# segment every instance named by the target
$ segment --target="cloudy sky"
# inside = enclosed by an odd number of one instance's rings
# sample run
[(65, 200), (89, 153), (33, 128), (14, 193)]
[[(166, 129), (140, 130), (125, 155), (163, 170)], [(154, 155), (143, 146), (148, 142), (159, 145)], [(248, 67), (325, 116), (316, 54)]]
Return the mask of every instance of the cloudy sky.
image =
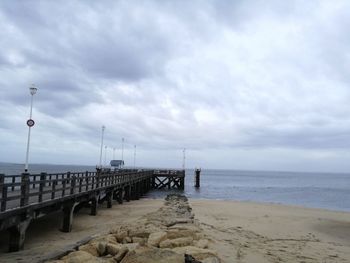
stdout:
[(106, 125), (105, 138), (108, 159), (112, 159), (112, 147), (116, 147), (116, 158), (120, 158), (121, 138), (125, 137), (125, 157), (127, 164), (133, 164), (133, 146), (137, 145), (137, 165), (143, 166), (182, 167), (182, 148), (186, 147), (186, 167), (277, 170), (320, 171), (350, 171), (350, 4), (348, 0), (327, 1), (262, 1), (257, 0), (217, 1), (4, 1), (0, 5), (0, 161), (24, 163), (28, 128), (25, 123), (28, 118), (30, 102), (29, 85), (34, 82), (39, 89), (34, 98), (33, 119), (37, 122), (32, 131), (30, 161), (37, 163), (86, 164), (96, 165), (99, 161), (101, 126)]

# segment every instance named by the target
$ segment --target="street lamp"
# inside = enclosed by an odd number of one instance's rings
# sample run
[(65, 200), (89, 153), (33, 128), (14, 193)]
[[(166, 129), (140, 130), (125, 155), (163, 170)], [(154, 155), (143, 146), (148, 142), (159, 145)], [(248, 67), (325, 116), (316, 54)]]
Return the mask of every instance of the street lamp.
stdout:
[(100, 149), (100, 160), (99, 165), (101, 169), (102, 167), (102, 156), (103, 146), (104, 132), (106, 127), (103, 125), (102, 128), (101, 144)]
[(183, 158), (182, 169), (185, 170), (185, 166), (186, 156), (186, 148), (184, 148), (183, 151)]
[(104, 162), (104, 166), (108, 165), (107, 164), (106, 160), (107, 156), (107, 145), (105, 145), (105, 151)]
[(122, 161), (122, 166), (124, 163), (123, 155), (124, 153), (124, 138), (122, 138), (122, 153), (121, 151), (122, 155), (121, 157)]
[(29, 127), (28, 132), (27, 145), (26, 156), (25, 165), (25, 169), (24, 170), (26, 174), (28, 171), (28, 165), (29, 153), (30, 139), (31, 131), (31, 127), (33, 127), (35, 123), (33, 119), (32, 121), (32, 113), (33, 101), (33, 97), (36, 93), (37, 92), (37, 88), (32, 84), (29, 89), (30, 90), (31, 98), (30, 113), (29, 118), (27, 121), (27, 126)]
[(134, 145), (134, 170), (136, 167), (136, 145)]

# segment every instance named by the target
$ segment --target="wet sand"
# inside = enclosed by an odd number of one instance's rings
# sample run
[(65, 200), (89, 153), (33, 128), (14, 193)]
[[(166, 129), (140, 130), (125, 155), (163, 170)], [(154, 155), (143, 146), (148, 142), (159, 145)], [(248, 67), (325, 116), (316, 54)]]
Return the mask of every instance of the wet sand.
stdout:
[[(200, 223), (204, 233), (211, 241), (208, 247), (217, 251), (223, 262), (328, 262), (350, 262), (350, 213), (271, 204), (262, 204), (246, 202), (206, 200), (197, 200), (189, 199), (196, 218)], [(67, 245), (73, 244), (86, 237), (96, 234), (106, 233), (114, 226), (133, 221), (146, 214), (157, 210), (163, 204), (163, 200), (157, 199), (143, 199), (120, 205), (115, 204), (112, 209), (100, 208), (97, 216), (90, 216), (88, 209), (81, 210), (74, 218), (72, 233), (63, 233), (58, 230), (60, 226), (60, 217), (56, 214), (33, 222), (29, 228), (24, 251), (13, 253), (4, 253), (7, 248), (7, 237), (5, 232), (0, 233), (0, 262), (35, 262), (54, 252), (64, 250)]]

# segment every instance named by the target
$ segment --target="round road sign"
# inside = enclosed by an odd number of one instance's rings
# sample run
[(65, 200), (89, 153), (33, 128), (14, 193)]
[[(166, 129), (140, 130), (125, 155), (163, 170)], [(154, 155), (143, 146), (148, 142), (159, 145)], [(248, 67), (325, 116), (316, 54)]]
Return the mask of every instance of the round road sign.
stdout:
[(27, 125), (30, 127), (34, 126), (35, 123), (34, 120), (30, 119), (27, 120)]

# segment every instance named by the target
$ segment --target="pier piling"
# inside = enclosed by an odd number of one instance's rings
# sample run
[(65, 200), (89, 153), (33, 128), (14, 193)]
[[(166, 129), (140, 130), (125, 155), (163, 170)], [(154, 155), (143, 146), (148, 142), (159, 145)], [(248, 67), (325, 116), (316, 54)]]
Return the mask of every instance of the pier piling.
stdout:
[(195, 187), (198, 188), (200, 187), (200, 177), (201, 169), (196, 168), (195, 171)]

